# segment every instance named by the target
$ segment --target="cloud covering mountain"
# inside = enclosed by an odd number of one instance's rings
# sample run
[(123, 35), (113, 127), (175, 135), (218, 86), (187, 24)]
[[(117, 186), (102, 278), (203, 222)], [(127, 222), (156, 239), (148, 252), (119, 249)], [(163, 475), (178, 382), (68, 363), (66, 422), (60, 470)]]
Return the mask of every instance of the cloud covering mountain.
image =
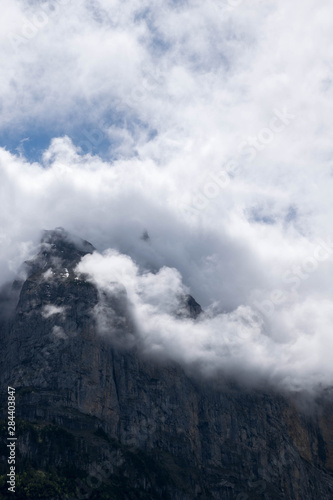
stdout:
[[(127, 288), (149, 350), (159, 349), (184, 362), (198, 362), (207, 370), (223, 368), (257, 375), (292, 386), (332, 384), (332, 244), (332, 38), (329, 21), (333, 8), (330, 2), (250, 2), (181, 2), (109, 1), (83, 2), (60, 0), (56, 2), (14, 2), (4, 8), (1, 33), (3, 70), (1, 74), (0, 174), (1, 196), (0, 268), (2, 284), (15, 276), (23, 260), (35, 253), (42, 229), (60, 226), (94, 243), (99, 253), (86, 257), (81, 265), (102, 288), (119, 278)], [(206, 315), (198, 321), (176, 319), (171, 313), (170, 304), (179, 291), (190, 292), (205, 309)]]

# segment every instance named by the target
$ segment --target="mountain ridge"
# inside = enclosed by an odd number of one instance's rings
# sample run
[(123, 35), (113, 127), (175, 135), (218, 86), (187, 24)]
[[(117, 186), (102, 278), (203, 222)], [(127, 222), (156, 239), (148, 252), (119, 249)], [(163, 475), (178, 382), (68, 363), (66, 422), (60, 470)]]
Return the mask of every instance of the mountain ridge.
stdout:
[[(227, 380), (203, 379), (174, 362), (145, 356), (135, 342), (122, 343), (98, 333), (94, 310), (100, 299), (99, 291), (92, 282), (73, 271), (81, 258), (96, 250), (90, 243), (71, 237), (63, 228), (44, 233), (38, 257), (28, 263), (28, 275), (22, 286), (11, 318), (0, 321), (1, 341), (1, 388), (16, 387), (17, 401), (20, 498), (71, 498), (166, 499), (191, 500), (195, 498), (235, 500), (254, 499), (331, 499), (333, 495), (333, 432), (332, 419), (333, 399), (330, 392), (317, 399), (311, 410), (295, 405), (295, 395), (264, 390), (246, 389)], [(118, 329), (118, 334), (131, 339), (135, 336), (135, 326), (129, 313), (125, 296), (107, 296), (107, 303), (114, 319), (109, 329)], [(112, 470), (97, 488), (88, 485), (93, 469), (106, 465)], [(184, 297), (194, 320), (201, 312), (201, 308), (192, 297)], [(2, 498), (7, 498), (4, 486), (0, 482)], [(7, 467), (1, 466), (2, 482)], [(6, 450), (1, 448), (0, 453), (4, 459)], [(1, 407), (5, 407), (3, 389)], [(23, 476), (29, 470), (31, 477)]]

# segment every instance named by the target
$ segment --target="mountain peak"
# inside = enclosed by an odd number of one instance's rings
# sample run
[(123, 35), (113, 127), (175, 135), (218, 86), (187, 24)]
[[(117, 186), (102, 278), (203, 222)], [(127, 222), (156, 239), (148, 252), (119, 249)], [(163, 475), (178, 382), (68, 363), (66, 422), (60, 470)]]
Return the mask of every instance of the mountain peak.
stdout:
[(53, 230), (44, 230), (41, 239), (40, 249), (36, 257), (31, 260), (26, 262), (28, 266), (30, 275), (40, 272), (46, 272), (49, 268), (52, 272), (65, 270), (66, 273), (73, 270), (85, 254), (91, 254), (95, 251), (95, 247), (87, 241), (68, 233), (63, 227), (58, 227)]

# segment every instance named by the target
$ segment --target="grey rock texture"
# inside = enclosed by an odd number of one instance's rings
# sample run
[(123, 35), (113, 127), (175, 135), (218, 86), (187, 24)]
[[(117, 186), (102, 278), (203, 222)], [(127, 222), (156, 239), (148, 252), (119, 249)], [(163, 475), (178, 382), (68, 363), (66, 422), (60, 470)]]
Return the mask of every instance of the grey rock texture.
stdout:
[[(83, 276), (79, 276), (73, 271), (83, 255), (95, 251), (90, 243), (70, 237), (62, 228), (44, 234), (39, 255), (28, 265), (28, 277), (22, 285), (17, 283), (0, 297), (3, 309), (14, 303), (10, 313), (1, 315), (0, 356), (2, 397), (6, 396), (7, 384), (17, 389), (17, 414), (21, 429), (18, 442), (21, 463), (42, 470), (60, 472), (74, 466), (72, 477), (76, 490), (69, 493), (53, 491), (44, 498), (176, 499), (180, 500), (205, 499), (243, 500), (250, 499), (331, 500), (333, 496), (333, 399), (331, 391), (325, 391), (315, 402), (288, 394), (280, 394), (272, 389), (247, 390), (221, 376), (219, 380), (200, 380), (180, 367), (169, 362), (147, 358), (141, 353), (124, 289), (118, 295), (101, 297), (94, 285)], [(110, 311), (110, 336), (97, 331), (96, 308), (102, 299)], [(100, 488), (87, 486), (87, 479), (97, 465), (106, 464), (109, 470)], [(190, 295), (182, 299), (181, 315), (196, 317), (201, 313), (201, 308)]]

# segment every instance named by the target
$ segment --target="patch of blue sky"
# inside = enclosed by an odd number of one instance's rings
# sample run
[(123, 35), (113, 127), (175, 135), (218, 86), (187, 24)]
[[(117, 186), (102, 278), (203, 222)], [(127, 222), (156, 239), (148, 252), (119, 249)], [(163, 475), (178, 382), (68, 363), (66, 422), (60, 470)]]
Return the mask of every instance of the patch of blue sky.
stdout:
[(111, 161), (117, 159), (120, 147), (121, 133), (117, 138), (117, 134), (112, 135), (108, 134), (108, 129), (112, 127), (119, 130), (126, 130), (129, 135), (135, 137), (138, 130), (143, 131), (148, 141), (154, 138), (157, 132), (141, 121), (125, 112), (116, 111), (107, 113), (93, 121), (85, 119), (77, 120), (62, 120), (56, 123), (38, 122), (34, 121), (25, 123), (18, 126), (12, 126), (0, 131), (0, 147), (4, 147), (12, 153), (24, 157), (30, 162), (40, 162), (44, 152), (49, 146), (53, 138), (59, 137), (68, 136), (78, 149), (79, 154), (99, 155), (102, 159)]

